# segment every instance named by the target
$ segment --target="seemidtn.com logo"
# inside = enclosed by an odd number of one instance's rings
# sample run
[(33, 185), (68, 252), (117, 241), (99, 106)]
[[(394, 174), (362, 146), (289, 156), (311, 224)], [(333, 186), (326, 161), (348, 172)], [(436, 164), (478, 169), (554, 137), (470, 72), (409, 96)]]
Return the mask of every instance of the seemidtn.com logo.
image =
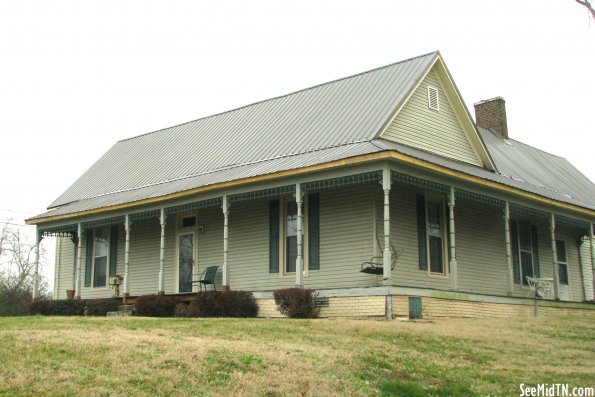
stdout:
[(539, 384), (536, 386), (527, 386), (524, 384), (520, 384), (520, 396), (523, 397), (572, 397), (576, 396), (585, 397), (595, 397), (595, 391), (594, 387), (571, 387), (567, 384), (557, 383), (555, 384)]

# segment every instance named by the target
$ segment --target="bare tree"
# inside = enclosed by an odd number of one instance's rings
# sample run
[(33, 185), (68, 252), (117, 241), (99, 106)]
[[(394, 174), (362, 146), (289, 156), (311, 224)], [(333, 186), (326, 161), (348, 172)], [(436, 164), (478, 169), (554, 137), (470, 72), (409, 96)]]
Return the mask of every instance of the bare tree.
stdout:
[[(10, 315), (25, 314), (30, 303), (35, 282), (37, 277), (38, 286), (41, 297), (47, 294), (47, 283), (39, 274), (35, 275), (35, 254), (36, 242), (30, 243), (25, 235), (17, 228), (13, 228), (5, 224), (0, 233), (0, 315)], [(45, 253), (40, 249), (40, 267), (45, 261)]]
[(594, 1), (592, 0), (574, 0), (578, 3), (582, 5), (588, 9), (590, 13), (592, 18), (595, 19), (595, 10), (592, 3)]

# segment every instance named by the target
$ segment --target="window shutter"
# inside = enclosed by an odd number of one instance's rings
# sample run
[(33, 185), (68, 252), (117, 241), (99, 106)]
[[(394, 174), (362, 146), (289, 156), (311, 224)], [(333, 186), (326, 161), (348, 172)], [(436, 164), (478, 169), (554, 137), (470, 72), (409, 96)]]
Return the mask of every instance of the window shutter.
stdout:
[(279, 273), (279, 209), (280, 205), (279, 200), (273, 200), (269, 202), (269, 273)]
[(536, 277), (540, 277), (540, 266), (539, 262), (538, 241), (538, 236), (537, 229), (536, 225), (531, 225), (531, 234), (533, 253), (534, 269), (535, 275)]
[(320, 257), (319, 248), (320, 244), (319, 231), (319, 193), (312, 193), (308, 195), (308, 245), (309, 255), (308, 270), (318, 270), (320, 267)]
[(418, 244), (419, 262), (419, 270), (427, 270), (428, 266), (427, 259), (426, 236), (426, 230), (425, 207), (425, 199), (423, 195), (418, 194), (416, 197), (417, 203)]
[(517, 222), (511, 219), (510, 223), (511, 245), (512, 252), (513, 266), (514, 279), (514, 283), (520, 284), (520, 263), (519, 252), (518, 237), (518, 233)]
[(109, 265), (109, 277), (112, 277), (116, 275), (117, 265), (117, 255), (118, 233), (118, 226), (114, 224), (111, 228), (110, 238)]
[(88, 230), (86, 233), (86, 257), (85, 272), (84, 287), (91, 287), (91, 271), (93, 251), (93, 246), (94, 242), (93, 235), (93, 230)]

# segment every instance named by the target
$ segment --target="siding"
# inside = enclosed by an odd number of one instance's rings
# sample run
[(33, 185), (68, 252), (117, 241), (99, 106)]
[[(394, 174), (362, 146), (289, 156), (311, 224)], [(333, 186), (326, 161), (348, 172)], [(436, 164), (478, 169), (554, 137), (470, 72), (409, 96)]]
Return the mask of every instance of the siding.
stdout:
[[(482, 166), (459, 122), (442, 88), (435, 72), (431, 70), (385, 131), (381, 137), (387, 139), (478, 166)], [(428, 108), (427, 85), (437, 87), (439, 95), (439, 112)]]
[(63, 237), (57, 239), (57, 244), (60, 251), (59, 262), (59, 268), (55, 276), (56, 283), (55, 288), (55, 299), (66, 299), (66, 290), (72, 289), (73, 283), (72, 281), (73, 277), (73, 272), (75, 265), (75, 246), (70, 238)]

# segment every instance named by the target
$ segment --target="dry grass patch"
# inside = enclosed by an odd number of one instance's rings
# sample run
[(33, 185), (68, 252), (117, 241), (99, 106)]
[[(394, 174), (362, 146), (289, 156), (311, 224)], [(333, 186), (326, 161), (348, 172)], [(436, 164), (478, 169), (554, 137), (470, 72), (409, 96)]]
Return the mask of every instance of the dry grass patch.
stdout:
[(592, 386), (595, 357), (595, 319), (591, 317), (567, 316), (558, 318), (520, 319), (447, 319), (429, 322), (354, 320), (219, 319), (87, 318), (28, 317), (0, 319), (0, 395), (187, 395), (292, 396), (347, 395), (351, 396), (390, 395), (412, 396), (509, 395), (518, 394), (518, 384), (550, 383), (557, 381), (577, 386)]

